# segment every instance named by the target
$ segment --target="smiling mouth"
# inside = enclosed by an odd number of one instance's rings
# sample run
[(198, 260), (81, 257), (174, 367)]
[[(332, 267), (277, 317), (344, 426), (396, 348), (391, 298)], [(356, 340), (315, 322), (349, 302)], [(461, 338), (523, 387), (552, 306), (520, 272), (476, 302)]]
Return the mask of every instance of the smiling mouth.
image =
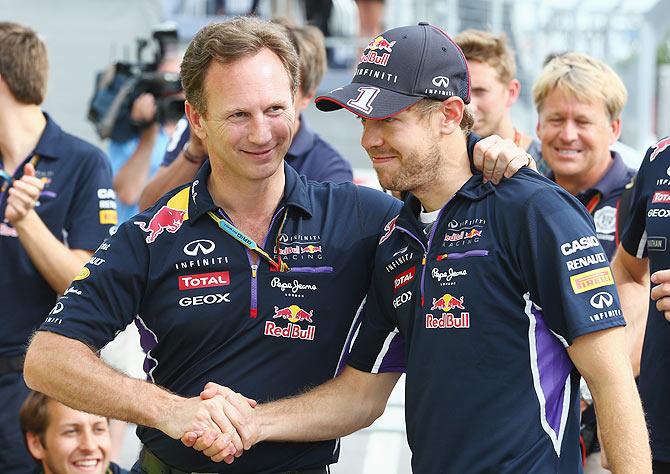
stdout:
[(576, 156), (582, 152), (582, 150), (580, 149), (570, 149), (560, 148), (554, 147), (554, 151), (560, 156), (565, 157), (572, 157)]
[(101, 461), (100, 459), (84, 459), (86, 460), (81, 460), (73, 462), (74, 466), (78, 469), (88, 471), (93, 471), (100, 465)]

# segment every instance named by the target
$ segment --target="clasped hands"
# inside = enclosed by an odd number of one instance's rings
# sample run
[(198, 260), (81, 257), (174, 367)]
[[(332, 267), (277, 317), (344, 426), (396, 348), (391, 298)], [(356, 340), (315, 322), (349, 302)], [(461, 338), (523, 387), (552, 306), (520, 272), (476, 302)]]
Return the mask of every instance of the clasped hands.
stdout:
[[(182, 400), (180, 409), (163, 431), (174, 439), (180, 438), (183, 444), (201, 452), (215, 462), (223, 461), (229, 464), (260, 440), (260, 433), (258, 421), (255, 413), (256, 401), (243, 396), (226, 387), (210, 382), (205, 387), (200, 396)], [(183, 423), (178, 419), (183, 417)]]

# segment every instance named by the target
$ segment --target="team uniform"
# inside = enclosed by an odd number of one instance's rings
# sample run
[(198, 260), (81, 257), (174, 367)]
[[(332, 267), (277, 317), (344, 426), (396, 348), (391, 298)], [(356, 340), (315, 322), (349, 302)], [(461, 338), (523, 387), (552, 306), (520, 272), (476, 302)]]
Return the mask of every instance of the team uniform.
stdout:
[(416, 473), (575, 473), (581, 470), (579, 439), (579, 375), (565, 350), (578, 336), (624, 324), (609, 264), (592, 258), (603, 252), (588, 214), (574, 197), (531, 170), (524, 169), (495, 187), (476, 174), (448, 202), (432, 224), (423, 225), (417, 218), (422, 205), (410, 194), (399, 216), (390, 222), (378, 248), (372, 285), (367, 301), (363, 321), (347, 363), (355, 368), (374, 373), (383, 371), (385, 358), (399, 358), (396, 352), (404, 340), (406, 363), (406, 412), (408, 439), (413, 453), (412, 468)]
[[(651, 273), (670, 268), (670, 249), (668, 245), (670, 206), (670, 139), (666, 138), (647, 151), (637, 176), (633, 198), (630, 218), (621, 240), (623, 247), (628, 253), (641, 259), (648, 258)], [(670, 389), (670, 325), (654, 303), (650, 301), (643, 347), (638, 385), (650, 431), (650, 439), (654, 461), (670, 462), (670, 407), (667, 402)]]
[[(353, 182), (353, 173), (351, 164), (309, 127), (303, 115), (300, 116), (300, 126), (297, 133), (294, 137), (284, 160), (301, 174), (312, 180), (322, 182), (328, 181), (336, 183)], [(169, 166), (177, 157), (190, 137), (190, 129), (186, 118), (182, 118), (178, 123), (175, 133), (169, 145), (161, 166)]]
[[(596, 229), (596, 234), (608, 259), (612, 258), (619, 243), (619, 236), (617, 235), (618, 221), (622, 219), (625, 221), (628, 215), (628, 209), (620, 208), (619, 204), (623, 193), (628, 185), (632, 185), (636, 172), (625, 164), (621, 156), (616, 152), (611, 151), (612, 162), (607, 172), (594, 187), (575, 196), (585, 207), (592, 216)], [(548, 176), (553, 180), (553, 173)]]
[[(46, 113), (47, 124), (33, 152), (16, 171), (13, 179), (19, 179), (23, 174), (24, 163), (34, 163), (36, 175), (45, 185), (34, 210), (52, 233), (71, 248), (95, 250), (106, 237), (117, 219), (110, 167), (104, 154), (97, 148), (63, 131)], [(23, 381), (22, 362), (28, 339), (55, 303), (57, 295), (34, 265), (18, 238), (16, 230), (4, 219), (9, 183), (0, 181), (0, 258), (0, 283), (3, 305), (3, 322), (0, 332), (0, 462), (0, 471), (13, 473), (30, 472), (34, 469), (34, 462), (26, 452), (18, 420), (19, 408), (29, 393)]]
[[(334, 377), (348, 337), (353, 334), (359, 310), (370, 283), (375, 249), (385, 223), (399, 211), (400, 202), (380, 192), (353, 185), (309, 182), (285, 164), (286, 188), (262, 247), (269, 257), (252, 264), (249, 251), (225, 214), (215, 206), (206, 186), (211, 165), (206, 161), (192, 184), (173, 191), (150, 209), (125, 224), (103, 244), (73, 284), (73, 292), (61, 298), (41, 328), (79, 340), (100, 349), (135, 317), (147, 356), (144, 368), (150, 380), (184, 397), (197, 396), (208, 381), (216, 381), (259, 401), (289, 396)], [(230, 465), (211, 462), (207, 457), (156, 430), (140, 427), (137, 433), (147, 449), (166, 464), (185, 471), (240, 473), (265, 473), (322, 468), (338, 459), (337, 441), (305, 443), (262, 443)]]

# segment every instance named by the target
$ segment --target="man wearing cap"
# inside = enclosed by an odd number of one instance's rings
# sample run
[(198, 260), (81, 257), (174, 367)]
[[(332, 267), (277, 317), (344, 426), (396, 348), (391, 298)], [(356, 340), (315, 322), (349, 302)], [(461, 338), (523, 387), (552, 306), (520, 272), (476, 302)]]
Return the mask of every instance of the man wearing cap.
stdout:
[[(302, 441), (342, 436), (368, 425), (382, 413), (404, 359), (406, 367), (406, 420), (414, 473), (574, 473), (582, 471), (579, 441), (579, 373), (587, 380), (597, 404), (604, 442), (614, 472), (649, 473), (651, 468), (649, 445), (641, 406), (625, 351), (624, 323), (608, 262), (575, 269), (567, 263), (577, 257), (589, 258), (603, 251), (585, 208), (560, 187), (526, 169), (495, 187), (472, 172), (465, 138), (473, 122), (465, 107), (470, 97), (468, 72), (464, 56), (444, 32), (425, 23), (388, 30), (377, 38), (369, 57), (375, 66), (360, 66), (351, 84), (317, 99), (318, 108), (329, 110), (345, 107), (363, 119), (362, 141), (385, 188), (410, 192), (398, 217), (389, 222), (378, 246), (372, 286), (367, 297), (363, 321), (342, 374), (307, 394), (253, 408), (236, 394), (210, 384), (202, 395), (204, 399), (217, 393), (227, 398), (226, 413), (247, 446), (259, 440)], [(221, 446), (190, 433), (182, 441), (213, 456)]]
[[(26, 383), (76, 409), (137, 423), (144, 448), (133, 472), (323, 473), (339, 456), (335, 439), (308, 443), (264, 443), (229, 466), (218, 464), (178, 441), (188, 431), (200, 433), (207, 439), (225, 430), (224, 439), (234, 437), (234, 445), (216, 460), (241, 454), (244, 447), (220, 409), (227, 402), (221, 397), (203, 401), (198, 396), (208, 381), (224, 382), (260, 401), (290, 396), (327, 381), (335, 375), (347, 339), (354, 333), (363, 299), (369, 287), (376, 246), (401, 204), (386, 194), (349, 184), (317, 183), (305, 180), (283, 161), (294, 131), (294, 98), (299, 83), (298, 58), (282, 27), (255, 18), (238, 18), (204, 27), (191, 42), (182, 61), (181, 75), (187, 100), (186, 112), (194, 133), (206, 143), (210, 158), (191, 184), (177, 188), (145, 212), (120, 226), (73, 283), (73, 293), (62, 299), (34, 337), (26, 357)], [(147, 382), (131, 379), (108, 368), (94, 354), (136, 317), (146, 355)], [(526, 164), (524, 151), (504, 143), (485, 153), (504, 163)]]

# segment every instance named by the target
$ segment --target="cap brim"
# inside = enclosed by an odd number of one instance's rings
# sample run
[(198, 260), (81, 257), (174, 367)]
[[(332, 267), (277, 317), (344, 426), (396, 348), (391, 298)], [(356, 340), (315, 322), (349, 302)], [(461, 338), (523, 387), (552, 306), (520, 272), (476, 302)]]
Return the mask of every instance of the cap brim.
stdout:
[[(421, 100), (422, 96), (411, 96), (392, 91), (379, 87), (374, 87), (361, 83), (352, 83), (346, 86), (316, 97), (315, 104), (318, 109), (325, 112), (332, 111), (344, 108), (361, 117), (376, 120), (388, 118), (398, 114)], [(361, 90), (363, 87), (376, 90), (364, 104), (364, 98), (365, 90)]]

